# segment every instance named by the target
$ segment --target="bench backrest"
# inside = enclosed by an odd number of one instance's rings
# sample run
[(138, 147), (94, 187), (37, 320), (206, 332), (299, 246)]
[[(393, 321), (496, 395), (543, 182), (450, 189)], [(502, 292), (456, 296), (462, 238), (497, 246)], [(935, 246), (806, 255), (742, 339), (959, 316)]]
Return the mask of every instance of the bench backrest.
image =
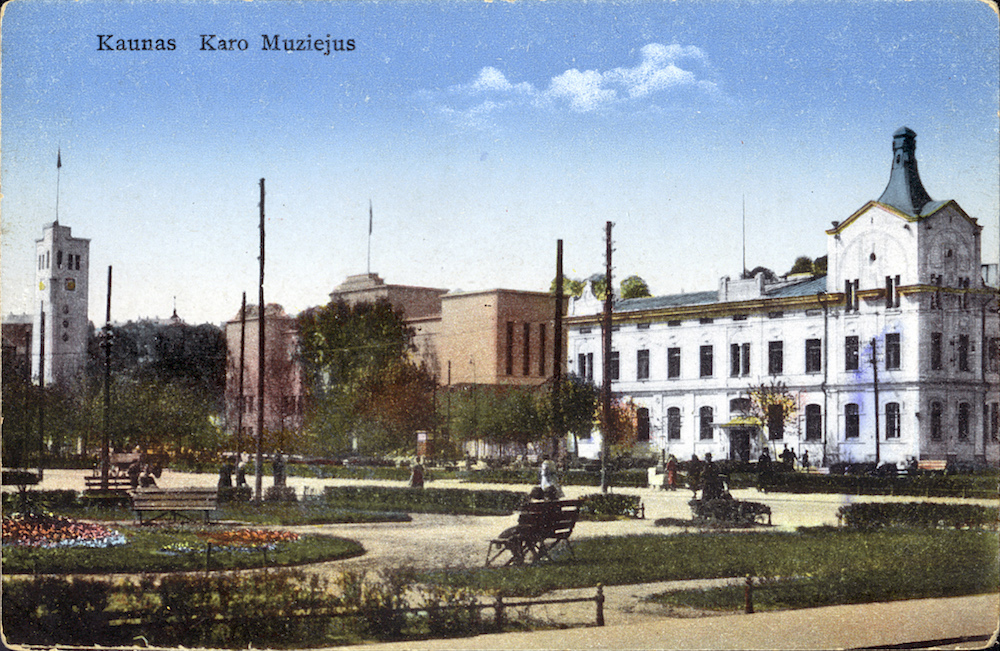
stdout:
[(946, 469), (947, 465), (947, 460), (937, 460), (923, 459), (918, 461), (918, 468), (922, 470), (931, 470), (942, 471)]
[(579, 516), (580, 500), (563, 500), (559, 501), (547, 501), (529, 502), (520, 513), (518, 522), (520, 526), (526, 526), (537, 530), (537, 534), (544, 537), (567, 537), (572, 531)]
[(213, 510), (217, 508), (218, 498), (218, 492), (216, 488), (192, 488), (174, 489), (149, 488), (137, 490), (133, 495), (133, 510)]

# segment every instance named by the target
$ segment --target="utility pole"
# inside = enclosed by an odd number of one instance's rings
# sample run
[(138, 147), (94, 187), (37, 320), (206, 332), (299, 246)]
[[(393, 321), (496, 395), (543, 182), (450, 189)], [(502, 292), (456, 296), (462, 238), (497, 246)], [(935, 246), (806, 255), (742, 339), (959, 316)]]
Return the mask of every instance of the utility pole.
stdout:
[(562, 405), (562, 380), (561, 363), (563, 356), (563, 327), (562, 323), (564, 296), (563, 280), (563, 239), (558, 239), (557, 244), (556, 279), (553, 356), (553, 391), (552, 395), (553, 417), (553, 426), (552, 457), (554, 461), (559, 451), (559, 440), (565, 437), (565, 432)]
[(246, 310), (246, 292), (244, 291), (242, 295), (242, 302), (240, 314), (241, 330), (240, 344), (238, 402), (237, 419), (236, 446), (237, 464), (242, 463), (242, 446), (243, 416), (245, 404), (244, 383), (245, 361)]
[(875, 427), (875, 462), (877, 468), (880, 461), (879, 414), (879, 395), (878, 378), (877, 357), (876, 352), (877, 348), (877, 338), (873, 337), (871, 340), (871, 363), (873, 372), (874, 405)]
[(109, 450), (110, 438), (110, 411), (111, 407), (110, 386), (110, 375), (111, 339), (112, 335), (110, 319), (111, 315), (112, 275), (112, 266), (109, 265), (108, 274), (105, 335), (104, 339), (105, 355), (104, 400), (104, 422), (102, 442), (101, 470), (102, 490), (108, 490), (108, 478), (110, 466), (110, 454)]
[(264, 424), (265, 356), (265, 313), (264, 290), (265, 248), (265, 178), (260, 178), (260, 222), (259, 226), (260, 238), (259, 271), (258, 340), (258, 406), (256, 440), (255, 471), (255, 502), (259, 503), (262, 498), (262, 440)]
[(602, 390), (601, 394), (602, 416), (601, 473), (601, 493), (607, 493), (609, 488), (607, 460), (609, 449), (609, 439), (611, 435), (611, 389), (610, 362), (612, 338), (612, 320), (613, 298), (612, 271), (612, 222), (608, 221), (606, 225), (606, 292), (602, 322)]
[(45, 390), (45, 318), (44, 303), (42, 303), (40, 308), (39, 357), (39, 387), (38, 418), (39, 448), (39, 457), (38, 462), (39, 474), (39, 483), (43, 477), (44, 444), (45, 406), (46, 401)]

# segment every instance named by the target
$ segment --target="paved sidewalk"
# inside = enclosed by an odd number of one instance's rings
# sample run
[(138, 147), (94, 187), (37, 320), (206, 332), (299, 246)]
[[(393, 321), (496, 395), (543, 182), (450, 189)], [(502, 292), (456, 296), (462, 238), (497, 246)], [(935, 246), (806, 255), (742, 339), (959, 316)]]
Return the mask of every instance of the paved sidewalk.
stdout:
[(402, 649), (466, 650), (485, 649), (771, 649), (780, 650), (823, 649), (920, 648), (987, 649), (1000, 621), (1000, 594), (957, 598), (918, 600), (688, 619), (666, 619), (620, 626), (609, 620), (607, 626), (543, 631), (494, 634), (464, 638), (364, 645), (366, 651)]

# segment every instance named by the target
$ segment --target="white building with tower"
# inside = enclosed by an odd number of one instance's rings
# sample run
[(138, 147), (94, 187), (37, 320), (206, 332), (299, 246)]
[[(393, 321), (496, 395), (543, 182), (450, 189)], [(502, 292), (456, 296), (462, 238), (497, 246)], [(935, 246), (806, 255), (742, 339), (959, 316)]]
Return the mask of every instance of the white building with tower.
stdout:
[(59, 224), (58, 220), (44, 227), (42, 239), (36, 240), (36, 257), (35, 310), (32, 331), (32, 379), (37, 382), (41, 376), (45, 385), (72, 386), (79, 378), (86, 362), (88, 330), (89, 250), (90, 239), (73, 238), (71, 228)]
[[(714, 458), (754, 459), (766, 445), (773, 455), (786, 445), (800, 456), (806, 451), (814, 463), (890, 462), (904, 465), (913, 459), (996, 464), (1000, 459), (1000, 322), (995, 268), (981, 262), (981, 226), (953, 200), (933, 201), (920, 182), (915, 154), (916, 134), (904, 126), (893, 135), (891, 177), (882, 195), (827, 231), (828, 275), (789, 277), (770, 282), (761, 274), (751, 279), (722, 279), (716, 291), (616, 301), (613, 314), (610, 371), (613, 395), (636, 403), (639, 439), (680, 458), (711, 452)], [(571, 304), (568, 326), (567, 370), (600, 383), (602, 364), (600, 301), (589, 295)], [(750, 387), (782, 383), (795, 401), (794, 418), (747, 418), (747, 398)]]

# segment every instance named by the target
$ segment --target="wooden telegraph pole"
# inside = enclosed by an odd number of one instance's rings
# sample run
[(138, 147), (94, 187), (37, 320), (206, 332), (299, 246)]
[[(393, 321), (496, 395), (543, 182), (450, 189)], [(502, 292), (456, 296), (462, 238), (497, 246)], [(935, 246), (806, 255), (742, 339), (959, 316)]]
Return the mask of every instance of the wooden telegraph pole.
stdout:
[(264, 290), (265, 248), (265, 180), (260, 178), (260, 222), (259, 226), (260, 238), (259, 272), (258, 339), (258, 406), (256, 440), (255, 471), (255, 502), (260, 502), (262, 497), (262, 438), (264, 425), (265, 355), (265, 313)]
[(564, 296), (563, 280), (563, 239), (558, 239), (557, 246), (556, 275), (553, 356), (553, 388), (552, 393), (553, 423), (552, 457), (554, 461), (559, 452), (559, 442), (565, 435), (565, 431), (562, 406), (562, 371), (561, 364), (563, 356), (563, 327), (562, 323)]
[(609, 486), (607, 459), (609, 452), (609, 440), (611, 436), (611, 389), (610, 362), (612, 338), (612, 320), (613, 298), (612, 273), (612, 222), (608, 221), (606, 225), (606, 292), (602, 322), (602, 388), (601, 395), (602, 417), (601, 470), (601, 493), (607, 493)]
[(110, 375), (111, 339), (112, 335), (110, 319), (111, 315), (112, 275), (112, 266), (109, 265), (108, 272), (105, 334), (104, 338), (105, 356), (104, 399), (104, 415), (101, 462), (101, 482), (102, 490), (108, 491), (108, 478), (110, 467), (110, 454), (109, 450), (110, 440), (110, 412), (111, 408), (110, 385)]
[(241, 333), (240, 341), (238, 403), (237, 418), (236, 443), (236, 464), (242, 463), (242, 446), (243, 416), (245, 405), (244, 383), (245, 361), (246, 308), (246, 292), (243, 292), (240, 315)]

